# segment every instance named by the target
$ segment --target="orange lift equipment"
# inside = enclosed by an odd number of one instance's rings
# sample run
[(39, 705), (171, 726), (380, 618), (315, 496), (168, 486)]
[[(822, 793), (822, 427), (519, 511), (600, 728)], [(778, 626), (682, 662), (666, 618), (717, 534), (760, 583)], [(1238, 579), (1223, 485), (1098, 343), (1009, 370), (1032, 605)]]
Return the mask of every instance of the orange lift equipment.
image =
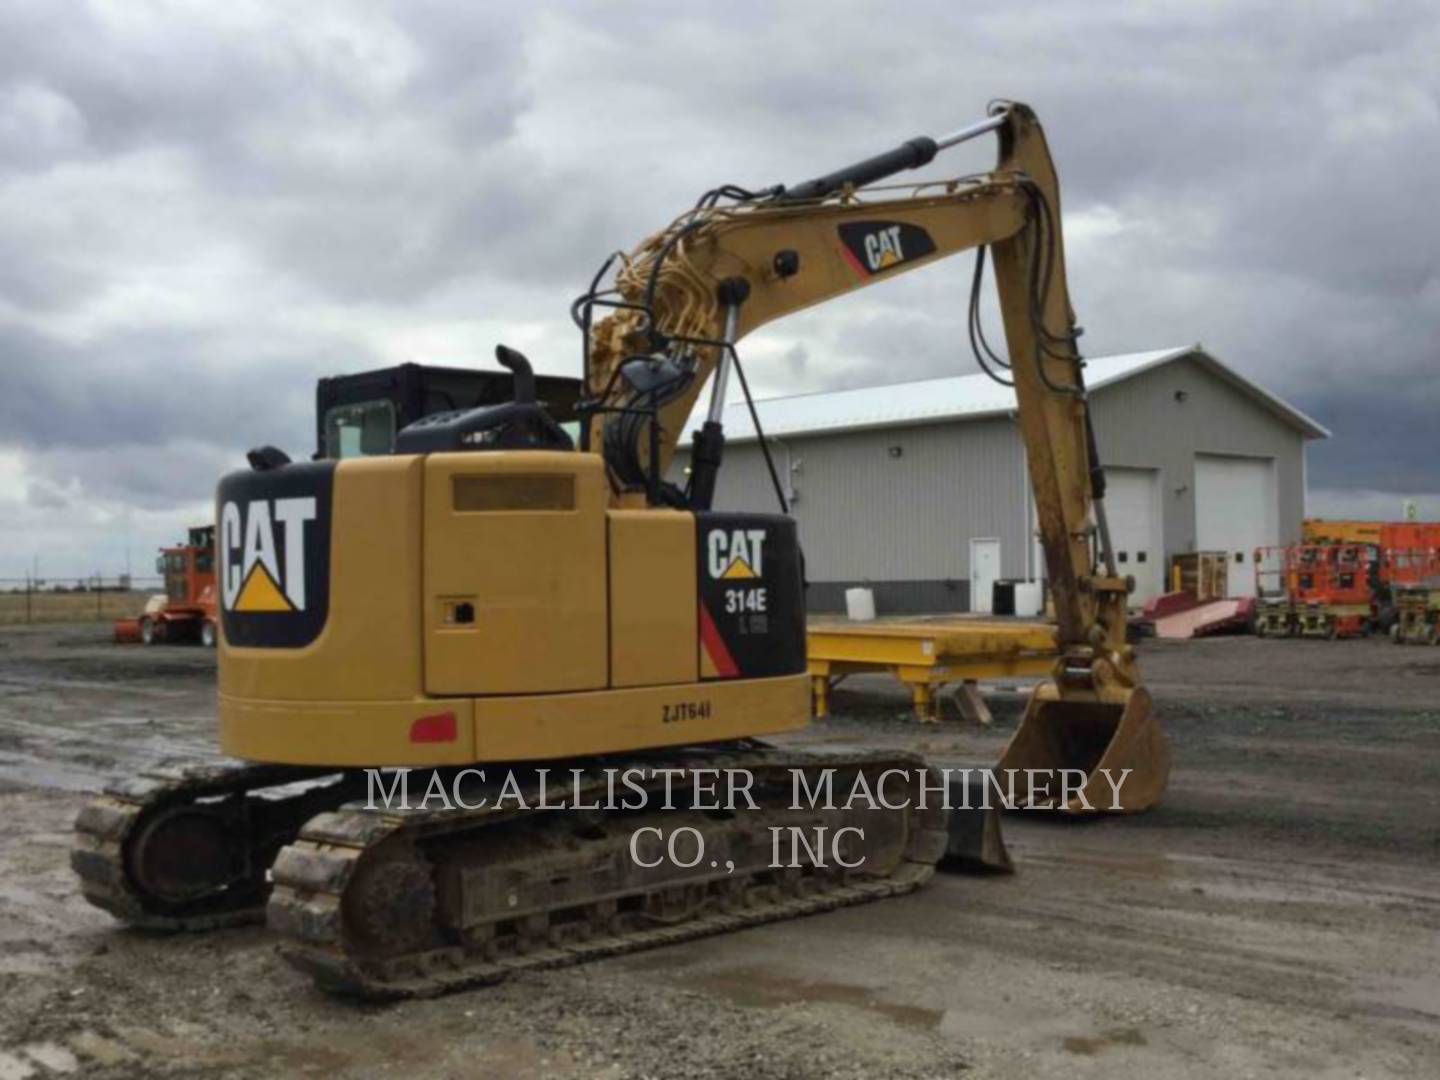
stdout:
[(1300, 636), (1334, 639), (1367, 635), (1376, 616), (1375, 596), (1379, 581), (1379, 551), (1374, 544), (1351, 543), (1343, 544), (1299, 544), (1295, 550), (1295, 608)]
[(214, 525), (189, 528), (187, 542), (168, 548), (162, 548), (156, 564), (157, 571), (164, 579), (165, 593), (149, 601), (140, 617), (117, 620), (114, 626), (114, 640), (118, 643), (160, 644), (170, 642), (197, 642), (213, 649), (217, 641), (214, 560)]

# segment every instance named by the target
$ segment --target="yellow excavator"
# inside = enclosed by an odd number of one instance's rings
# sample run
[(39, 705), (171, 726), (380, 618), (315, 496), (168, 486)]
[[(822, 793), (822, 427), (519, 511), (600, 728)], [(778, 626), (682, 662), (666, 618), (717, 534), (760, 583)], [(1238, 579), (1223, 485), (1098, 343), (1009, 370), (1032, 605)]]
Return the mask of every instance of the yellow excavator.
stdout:
[[(1001, 102), (981, 122), (939, 139), (914, 138), (897, 149), (794, 187), (717, 187), (663, 231), (607, 261), (571, 310), (582, 336), (583, 374), (563, 423), (539, 401), (528, 361), (501, 346), (510, 399), (418, 411), (381, 387), (320, 417), (321, 453), (306, 463), (266, 446), (218, 485), (216, 513), (220, 603), (219, 708), (221, 748), (245, 764), (144, 774), (116, 786), (80, 813), (72, 861), (88, 899), (134, 925), (198, 930), (267, 915), (289, 959), (329, 990), (371, 998), (431, 994), (496, 980), (513, 970), (567, 963), (901, 893), (923, 884), (947, 852), (997, 861), (997, 835), (946, 810), (922, 759), (901, 752), (822, 752), (762, 741), (808, 723), (803, 558), (778, 482), (779, 514), (713, 510), (725, 439), (719, 418), (734, 375), (750, 398), (736, 343), (765, 322), (966, 250), (976, 250), (969, 333), (981, 364), (1015, 388), (1062, 649), (1052, 677), (1037, 689), (998, 769), (1071, 770), (1077, 781), (1034, 800), (1058, 813), (1145, 809), (1161, 797), (1169, 756), (1124, 634), (1128, 582), (1116, 574), (1103, 509), (1103, 486), (1065, 279), (1058, 186), (1041, 128), (1029, 107)], [(999, 164), (985, 175), (888, 187), (882, 182), (988, 132), (999, 138)], [(1008, 349), (994, 352), (979, 321), (985, 253), (992, 258)], [(665, 479), (676, 444), (706, 384), (712, 389), (683, 487)], [(804, 844), (778, 859), (777, 835), (830, 836), (830, 855)], [(884, 799), (798, 800), (824, 786)], [(714, 788), (740, 776), (744, 798), (714, 799)], [(682, 831), (703, 858), (673, 845)]]

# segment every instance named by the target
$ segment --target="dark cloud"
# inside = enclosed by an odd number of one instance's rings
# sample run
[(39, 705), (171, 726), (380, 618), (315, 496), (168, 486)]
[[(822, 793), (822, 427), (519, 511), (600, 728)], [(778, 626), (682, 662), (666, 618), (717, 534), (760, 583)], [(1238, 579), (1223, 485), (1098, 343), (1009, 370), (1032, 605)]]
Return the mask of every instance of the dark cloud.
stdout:
[(1332, 439), (1311, 445), (1307, 462), (1310, 484), (1317, 487), (1364, 490), (1368, 489), (1412, 495), (1440, 495), (1440, 482), (1434, 456), (1427, 449), (1434, 441), (1435, 416), (1440, 415), (1440, 395), (1428, 386), (1414, 393), (1361, 391), (1358, 378), (1356, 391), (1320, 396), (1298, 395), (1292, 400), (1311, 416), (1324, 417), (1333, 433)]
[[(0, 373), (0, 444), (38, 452), (69, 450), (103, 453), (111, 448), (150, 453), (172, 443), (185, 441), (236, 450), (267, 441), (292, 445), (313, 441), (314, 380), (325, 373), (379, 366), (362, 344), (312, 343), (313, 351), (289, 353), (273, 349), (251, 360), (218, 359), (196, 336), (155, 329), (117, 334), (85, 345), (66, 344), (28, 330), (0, 326), (0, 355), (6, 359)], [(135, 491), (155, 491), (153, 478), (137, 478)], [(155, 473), (175, 473), (173, 462)]]
[[(1336, 440), (1311, 452), (1311, 485), (1360, 492), (1440, 492), (1440, 477), (1421, 453), (1440, 394), (1431, 381), (1440, 332), (1440, 226), (1427, 208), (1440, 183), (1440, 20), (1430, 3), (1276, 7), (1055, 2), (986, 9), (943, 3), (845, 6), (738, 1), (712, 11), (579, 2), (526, 7), (438, 2), (272, 6), (63, 5), (17, 0), (0, 7), (0, 402), (0, 503), (25, 508), (35, 529), (133, 510), (169, 531), (180, 508), (203, 504), (214, 476), (242, 448), (264, 440), (308, 450), (315, 376), (405, 360), (469, 363), (502, 337), (531, 350), (544, 370), (576, 369), (566, 305), (603, 256), (656, 229), (716, 181), (762, 184), (803, 179), (921, 132), (938, 133), (972, 120), (998, 94), (1032, 102), (1044, 121), (1062, 175), (1072, 289), (1091, 355), (1198, 341), (1336, 430)], [(769, 326), (748, 345), (748, 375), (766, 394), (879, 383), (969, 369), (963, 331), (968, 259)], [(941, 159), (930, 175), (985, 168), (993, 151), (979, 144)]]
[[(208, 502), (220, 476), (246, 466), (244, 444), (224, 447), (191, 439), (175, 439), (152, 445), (118, 444), (87, 449), (59, 448), (42, 451), (30, 458), (32, 474), (38, 479), (28, 487), (28, 505), (41, 509), (75, 506), (91, 500), (102, 508), (125, 507), (151, 512)], [(314, 439), (306, 444), (289, 444), (307, 457)]]

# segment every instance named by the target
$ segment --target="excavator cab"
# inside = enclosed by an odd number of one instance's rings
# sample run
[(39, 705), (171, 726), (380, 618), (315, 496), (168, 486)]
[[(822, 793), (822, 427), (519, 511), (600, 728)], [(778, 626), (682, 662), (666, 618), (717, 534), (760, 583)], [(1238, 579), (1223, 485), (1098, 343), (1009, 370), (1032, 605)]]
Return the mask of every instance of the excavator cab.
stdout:
[(416, 420), (399, 431), (394, 440), (394, 452), (402, 454), (471, 450), (509, 450), (532, 449), (574, 450), (574, 441), (536, 398), (535, 377), (529, 361), (517, 351), (500, 344), (496, 349), (497, 361), (511, 372), (513, 379), (513, 396), (510, 401), (433, 413)]
[[(406, 363), (392, 367), (319, 379), (316, 389), (316, 460), (332, 460), (394, 453), (398, 434), (419, 422), (442, 413), (451, 416), (485, 406), (503, 406), (516, 400), (518, 389), (515, 372), (457, 368)], [(580, 380), (561, 376), (529, 376), (530, 403), (539, 404), (571, 437), (578, 428), (575, 406), (580, 396)]]

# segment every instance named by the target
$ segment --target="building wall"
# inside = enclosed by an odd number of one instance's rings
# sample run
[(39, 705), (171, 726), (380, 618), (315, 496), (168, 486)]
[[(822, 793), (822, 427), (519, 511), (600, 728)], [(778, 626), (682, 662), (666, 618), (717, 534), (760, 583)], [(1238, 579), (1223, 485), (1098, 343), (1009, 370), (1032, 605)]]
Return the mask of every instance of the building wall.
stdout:
[[(882, 613), (965, 610), (969, 607), (969, 539), (993, 537), (1001, 540), (1001, 577), (1024, 578), (1034, 529), (1022, 441), (1013, 417), (993, 417), (939, 424), (769, 439), (782, 485), (788, 477), (811, 587), (808, 600), (813, 611), (843, 611), (845, 588), (863, 584), (873, 588)], [(1107, 464), (1160, 469), (1165, 556), (1195, 549), (1195, 453), (1221, 453), (1274, 458), (1282, 543), (1298, 540), (1303, 512), (1303, 440), (1300, 433), (1194, 360), (1177, 360), (1096, 391), (1093, 404), (1101, 459)], [(778, 504), (757, 443), (728, 445), (717, 491), (716, 508), (775, 511)], [(670, 479), (681, 484), (689, 453), (679, 451)]]
[[(1195, 455), (1213, 453), (1274, 459), (1280, 541), (1287, 544), (1299, 540), (1304, 506), (1303, 435), (1197, 360), (1182, 358), (1096, 391), (1092, 403), (1101, 460), (1106, 464), (1160, 468), (1165, 555), (1196, 550)], [(1185, 393), (1183, 402), (1176, 399), (1177, 390)]]
[[(778, 473), (789, 477), (793, 507), (806, 559), (812, 610), (843, 611), (845, 589), (858, 584), (875, 588), (878, 608), (889, 613), (967, 609), (970, 537), (995, 537), (1002, 541), (1002, 575), (1020, 577), (1025, 572), (1024, 519), (1028, 491), (1020, 440), (1011, 419), (989, 418), (961, 423), (904, 427), (769, 440)], [(757, 443), (728, 446), (715, 501), (719, 509), (775, 510), (778, 504)], [(670, 475), (677, 482), (689, 458), (682, 450)]]

